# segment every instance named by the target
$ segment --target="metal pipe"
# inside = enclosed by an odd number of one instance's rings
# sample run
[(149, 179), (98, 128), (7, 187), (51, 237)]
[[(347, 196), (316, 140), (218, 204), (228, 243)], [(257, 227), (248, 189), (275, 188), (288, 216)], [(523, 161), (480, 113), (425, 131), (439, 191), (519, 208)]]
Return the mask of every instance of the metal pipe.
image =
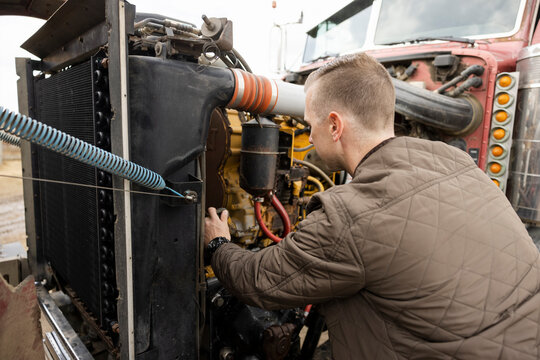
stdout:
[(200, 31), (191, 24), (183, 23), (176, 21), (168, 19), (147, 18), (134, 24), (134, 28), (137, 29), (142, 28), (148, 25), (156, 26), (162, 26), (174, 28), (183, 31), (189, 32), (200, 36)]
[(304, 147), (298, 148), (293, 148), (293, 152), (301, 152), (309, 150), (313, 148), (315, 146), (312, 144), (309, 145)]
[(297, 159), (293, 158), (293, 162), (304, 166), (308, 167), (318, 173), (331, 187), (335, 185), (333, 181), (330, 178), (323, 170), (311, 163)]
[(164, 20), (160, 19), (152, 18), (147, 18), (143, 20), (135, 23), (134, 26), (135, 29), (137, 29), (145, 26), (150, 23), (154, 23), (162, 25), (164, 24)]

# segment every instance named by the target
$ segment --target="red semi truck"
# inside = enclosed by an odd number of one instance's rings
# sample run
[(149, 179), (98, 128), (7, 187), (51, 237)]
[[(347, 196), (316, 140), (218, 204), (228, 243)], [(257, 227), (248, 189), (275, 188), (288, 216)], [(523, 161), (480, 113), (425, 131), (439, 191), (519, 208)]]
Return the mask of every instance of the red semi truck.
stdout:
[(396, 90), (396, 106), (395, 129), (397, 134), (447, 142), (466, 151), (506, 194), (536, 242), (540, 242), (540, 116), (537, 112), (540, 95), (540, 31), (538, 27), (538, 0), (493, 1), (467, 0), (452, 1), (436, 0), (417, 2), (402, 0), (358, 0), (352, 2), (308, 31), (302, 66), (286, 76), (287, 81), (302, 84), (309, 73), (334, 58), (348, 53), (365, 52), (377, 58), (387, 69), (395, 80)]

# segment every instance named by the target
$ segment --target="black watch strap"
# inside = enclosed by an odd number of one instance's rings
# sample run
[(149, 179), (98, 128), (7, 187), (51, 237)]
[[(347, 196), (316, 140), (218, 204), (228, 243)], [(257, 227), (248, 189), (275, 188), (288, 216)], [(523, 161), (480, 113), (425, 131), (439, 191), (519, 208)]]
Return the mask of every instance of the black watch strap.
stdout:
[(204, 258), (205, 264), (206, 264), (210, 265), (212, 257), (219, 247), (224, 244), (230, 242), (230, 240), (224, 237), (216, 237), (210, 241), (204, 252)]

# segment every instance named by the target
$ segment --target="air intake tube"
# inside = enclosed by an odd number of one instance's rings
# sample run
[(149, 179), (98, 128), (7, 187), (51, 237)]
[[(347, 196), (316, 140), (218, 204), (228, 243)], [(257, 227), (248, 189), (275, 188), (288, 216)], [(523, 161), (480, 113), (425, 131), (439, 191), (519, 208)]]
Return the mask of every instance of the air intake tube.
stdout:
[(234, 109), (248, 111), (255, 114), (283, 114), (300, 117), (304, 117), (304, 106), (305, 96), (303, 86), (288, 83), (267, 78), (263, 76), (253, 74), (237, 69), (231, 69), (235, 82), (235, 88), (234, 93), (227, 106)]
[(400, 80), (392, 79), (395, 87), (396, 95), (396, 112), (409, 118), (442, 131), (451, 135), (465, 135), (470, 133), (476, 129), (482, 121), (483, 114), (483, 110), (479, 101), (472, 96), (467, 95), (457, 98), (453, 98), (429, 91), (409, 84)]
[[(472, 96), (466, 95), (456, 98), (449, 97), (414, 86), (400, 80), (392, 79), (396, 90), (396, 112), (401, 114), (411, 119), (440, 130), (448, 135), (467, 135), (476, 129), (482, 121), (483, 111), (481, 104)], [(232, 69), (235, 85), (234, 93), (226, 107), (252, 112), (256, 114), (285, 114), (294, 116), (303, 117), (305, 96), (302, 86), (274, 80), (237, 69)]]

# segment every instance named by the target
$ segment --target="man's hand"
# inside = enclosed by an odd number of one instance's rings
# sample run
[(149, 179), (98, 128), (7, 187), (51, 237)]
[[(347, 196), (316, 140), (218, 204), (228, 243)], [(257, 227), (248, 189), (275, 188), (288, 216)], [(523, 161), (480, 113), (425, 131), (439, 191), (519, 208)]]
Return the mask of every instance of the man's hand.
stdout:
[(205, 217), (205, 231), (204, 236), (205, 248), (207, 247), (209, 242), (213, 239), (217, 237), (224, 237), (230, 240), (230, 234), (228, 225), (227, 221), (228, 217), (228, 212), (229, 211), (225, 210), (221, 213), (221, 217), (218, 217), (216, 209), (212, 207), (209, 207), (208, 210), (209, 217)]

